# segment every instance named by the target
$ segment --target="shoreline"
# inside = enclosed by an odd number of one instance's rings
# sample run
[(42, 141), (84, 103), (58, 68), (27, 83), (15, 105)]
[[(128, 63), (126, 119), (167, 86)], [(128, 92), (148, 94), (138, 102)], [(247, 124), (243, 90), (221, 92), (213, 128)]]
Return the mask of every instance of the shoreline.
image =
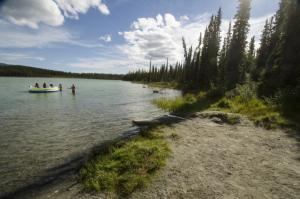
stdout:
[[(87, 195), (88, 199), (91, 195), (85, 192), (82, 193), (82, 186), (78, 180), (78, 172), (88, 160), (92, 159), (95, 155), (100, 154), (106, 151), (112, 146), (116, 145), (120, 142), (128, 142), (138, 136), (149, 125), (135, 125), (133, 120), (133, 126), (126, 130), (122, 132), (120, 136), (114, 139), (105, 141), (98, 145), (93, 147), (82, 153), (75, 155), (68, 161), (51, 169), (47, 169), (49, 172), (44, 175), (37, 180), (32, 181), (14, 190), (0, 195), (0, 199), (21, 198), (44, 198), (45, 196), (50, 197), (57, 194), (63, 192), (68, 192), (72, 189), (77, 191), (85, 195)], [(179, 121), (175, 118), (168, 119), (168, 115), (161, 115), (163, 116), (156, 117), (151, 120), (146, 121), (153, 121), (157, 124), (163, 122), (171, 123)]]
[[(299, 136), (298, 131), (278, 129), (270, 131), (263, 128), (254, 126), (254, 124), (242, 115), (239, 122), (233, 125), (227, 124), (226, 121), (221, 121), (216, 119), (216, 112), (211, 112), (207, 112), (197, 113), (181, 122), (177, 122), (167, 126), (162, 126), (163, 138), (169, 143), (171, 150), (171, 156), (167, 158), (167, 163), (153, 178), (151, 183), (147, 186), (137, 190), (130, 195), (129, 198), (196, 198), (222, 198), (226, 197), (241, 198), (268, 198), (272, 197), (295, 198), (300, 194), (299, 184), (300, 180), (299, 143)], [(24, 198), (56, 198), (60, 199), (67, 198), (78, 198), (83, 199), (92, 198), (108, 198), (103, 192), (95, 193), (89, 193), (82, 190), (82, 185), (77, 181), (77, 174), (75, 169), (74, 172), (66, 178), (62, 177), (57, 181), (36, 192), (27, 192), (28, 196), (20, 195)]]

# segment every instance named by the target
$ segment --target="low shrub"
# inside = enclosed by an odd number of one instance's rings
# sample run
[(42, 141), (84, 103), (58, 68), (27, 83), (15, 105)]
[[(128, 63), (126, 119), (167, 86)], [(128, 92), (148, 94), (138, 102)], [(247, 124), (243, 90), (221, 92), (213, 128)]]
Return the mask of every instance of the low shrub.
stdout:
[(237, 85), (236, 88), (226, 92), (225, 95), (225, 97), (229, 99), (239, 96), (242, 101), (245, 102), (254, 98), (257, 98), (257, 85), (254, 83), (251, 82), (246, 84), (241, 85)]

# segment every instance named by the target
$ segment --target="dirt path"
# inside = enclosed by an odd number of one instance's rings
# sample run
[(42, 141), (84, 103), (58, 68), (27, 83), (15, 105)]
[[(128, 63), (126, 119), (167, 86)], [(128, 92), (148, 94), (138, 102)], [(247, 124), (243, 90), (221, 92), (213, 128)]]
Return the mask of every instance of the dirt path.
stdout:
[[(131, 197), (133, 199), (164, 199), (191, 198), (195, 199), (216, 198), (255, 198), (259, 199), (266, 198), (281, 198), (288, 199), (299, 198), (300, 194), (300, 138), (298, 134), (292, 132), (288, 133), (282, 130), (274, 130), (270, 131), (254, 127), (252, 123), (242, 118), (242, 123), (237, 125), (217, 124), (211, 120), (218, 121), (213, 119), (205, 119), (200, 117), (196, 117), (163, 129), (172, 149), (172, 155), (168, 160), (167, 164), (156, 176), (151, 184), (147, 187), (134, 193)], [(74, 177), (74, 181), (69, 183), (57, 184), (37, 193), (34, 193), (27, 198), (61, 198), (65, 199), (70, 198), (78, 198), (82, 199), (91, 198), (106, 198), (101, 194), (95, 195), (91, 195), (81, 192), (81, 187), (78, 183), (73, 186), (76, 177)]]
[[(296, 134), (291, 133), (289, 134), (281, 130), (274, 130), (270, 131), (255, 127), (249, 122), (242, 120), (242, 124), (234, 126), (223, 124), (218, 124), (208, 119), (196, 118), (177, 124), (170, 128), (164, 128), (170, 142), (173, 153), (172, 157), (168, 161), (167, 165), (158, 175), (152, 184), (146, 188), (133, 194), (131, 198), (139, 198), (143, 199), (150, 198), (228, 198), (299, 198), (300, 194), (300, 159), (299, 136), (297, 141)], [(173, 136), (169, 136), (174, 133), (180, 137)]]

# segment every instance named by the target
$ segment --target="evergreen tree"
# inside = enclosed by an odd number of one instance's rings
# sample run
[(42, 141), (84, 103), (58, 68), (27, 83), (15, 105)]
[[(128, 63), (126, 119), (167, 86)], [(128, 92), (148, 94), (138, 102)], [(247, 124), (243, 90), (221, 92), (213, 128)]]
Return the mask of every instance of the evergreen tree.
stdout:
[[(201, 56), (199, 72), (198, 76), (199, 80), (200, 87), (203, 88), (207, 85), (206, 76), (206, 71), (208, 63), (208, 51), (209, 39), (209, 35), (208, 26), (205, 30), (203, 41), (202, 51), (201, 52)], [(212, 19), (211, 20), (212, 22)], [(211, 25), (211, 22), (210, 23)]]
[(209, 89), (211, 85), (216, 85), (218, 81), (219, 70), (218, 69), (218, 59), (220, 44), (220, 31), (222, 12), (220, 7), (217, 16), (212, 16), (209, 25), (206, 30), (205, 32), (202, 51), (201, 60), (200, 77), (199, 77), (202, 84), (202, 88)]
[(219, 85), (220, 87), (224, 87), (225, 77), (225, 68), (227, 63), (228, 57), (228, 52), (231, 39), (232, 32), (231, 31), (231, 22), (229, 22), (229, 27), (226, 35), (223, 42), (222, 48), (220, 52), (219, 65)]
[(270, 21), (267, 19), (263, 30), (260, 42), (260, 47), (257, 52), (256, 68), (253, 70), (252, 75), (252, 79), (256, 81), (259, 81), (260, 79), (267, 67), (267, 61), (270, 55), (271, 51), (271, 41), (273, 25), (273, 16)]
[(152, 72), (151, 74), (152, 68), (151, 58), (150, 60), (149, 70), (148, 77), (148, 82), (151, 82), (152, 76), (151, 78)]
[(299, 40), (300, 28), (299, 30), (300, 14), (299, 1), (295, 0), (283, 0), (280, 2), (280, 6), (275, 16), (274, 30), (271, 37), (271, 42), (272, 50), (268, 59), (266, 71), (263, 77), (263, 82), (260, 88), (260, 94), (268, 96), (273, 95), (279, 91), (283, 91), (294, 90), (299, 84), (299, 56), (300, 52), (299, 45)]
[(246, 63), (245, 67), (246, 71), (247, 74), (251, 74), (253, 71), (255, 67), (255, 39), (254, 35), (251, 39), (250, 44), (249, 42), (249, 47), (246, 58)]
[(246, 40), (249, 29), (250, 7), (250, 0), (239, 0), (239, 5), (237, 14), (235, 16), (235, 23), (233, 27), (233, 34), (231, 39), (230, 46), (228, 53), (228, 58), (225, 69), (225, 78), (227, 89), (231, 89), (235, 87), (236, 84), (244, 82), (245, 73), (245, 49), (247, 42)]
[(194, 80), (196, 88), (197, 87), (199, 87), (200, 70), (201, 66), (200, 59), (201, 61), (201, 55), (202, 39), (202, 33), (200, 33), (200, 36), (198, 41), (198, 45), (195, 52), (196, 53), (194, 57), (195, 61), (194, 59), (195, 65), (195, 69), (194, 73), (195, 77)]
[(209, 63), (208, 70), (208, 75), (209, 79), (208, 84), (210, 88), (211, 85), (215, 85), (216, 86), (218, 82), (219, 76), (218, 60), (220, 45), (221, 39), (220, 35), (221, 31), (221, 20), (222, 14), (221, 7), (218, 12), (218, 14), (215, 18), (213, 23), (213, 27), (211, 40), (209, 45), (210, 51)]

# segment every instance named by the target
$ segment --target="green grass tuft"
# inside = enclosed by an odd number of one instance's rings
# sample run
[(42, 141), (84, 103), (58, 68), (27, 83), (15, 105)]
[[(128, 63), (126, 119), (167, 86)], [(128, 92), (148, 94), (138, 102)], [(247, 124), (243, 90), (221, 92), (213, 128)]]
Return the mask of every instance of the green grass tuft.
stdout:
[(279, 108), (271, 104), (269, 104), (263, 100), (258, 98), (254, 98), (247, 100), (245, 100), (239, 96), (231, 98), (223, 98), (216, 103), (211, 105), (210, 109), (213, 110), (242, 114), (245, 115), (257, 125), (270, 129), (279, 127), (288, 126), (289, 122), (284, 118), (280, 112)]
[(89, 191), (104, 192), (108, 195), (113, 195), (121, 197), (128, 195), (138, 188), (145, 186), (149, 181), (154, 173), (160, 168), (165, 165), (165, 161), (168, 156), (170, 151), (167, 142), (162, 138), (160, 130), (153, 130), (143, 134), (147, 136), (140, 136), (134, 139), (124, 143), (121, 146), (113, 147), (108, 153), (97, 156), (84, 165), (80, 170), (80, 178), (85, 189)]

